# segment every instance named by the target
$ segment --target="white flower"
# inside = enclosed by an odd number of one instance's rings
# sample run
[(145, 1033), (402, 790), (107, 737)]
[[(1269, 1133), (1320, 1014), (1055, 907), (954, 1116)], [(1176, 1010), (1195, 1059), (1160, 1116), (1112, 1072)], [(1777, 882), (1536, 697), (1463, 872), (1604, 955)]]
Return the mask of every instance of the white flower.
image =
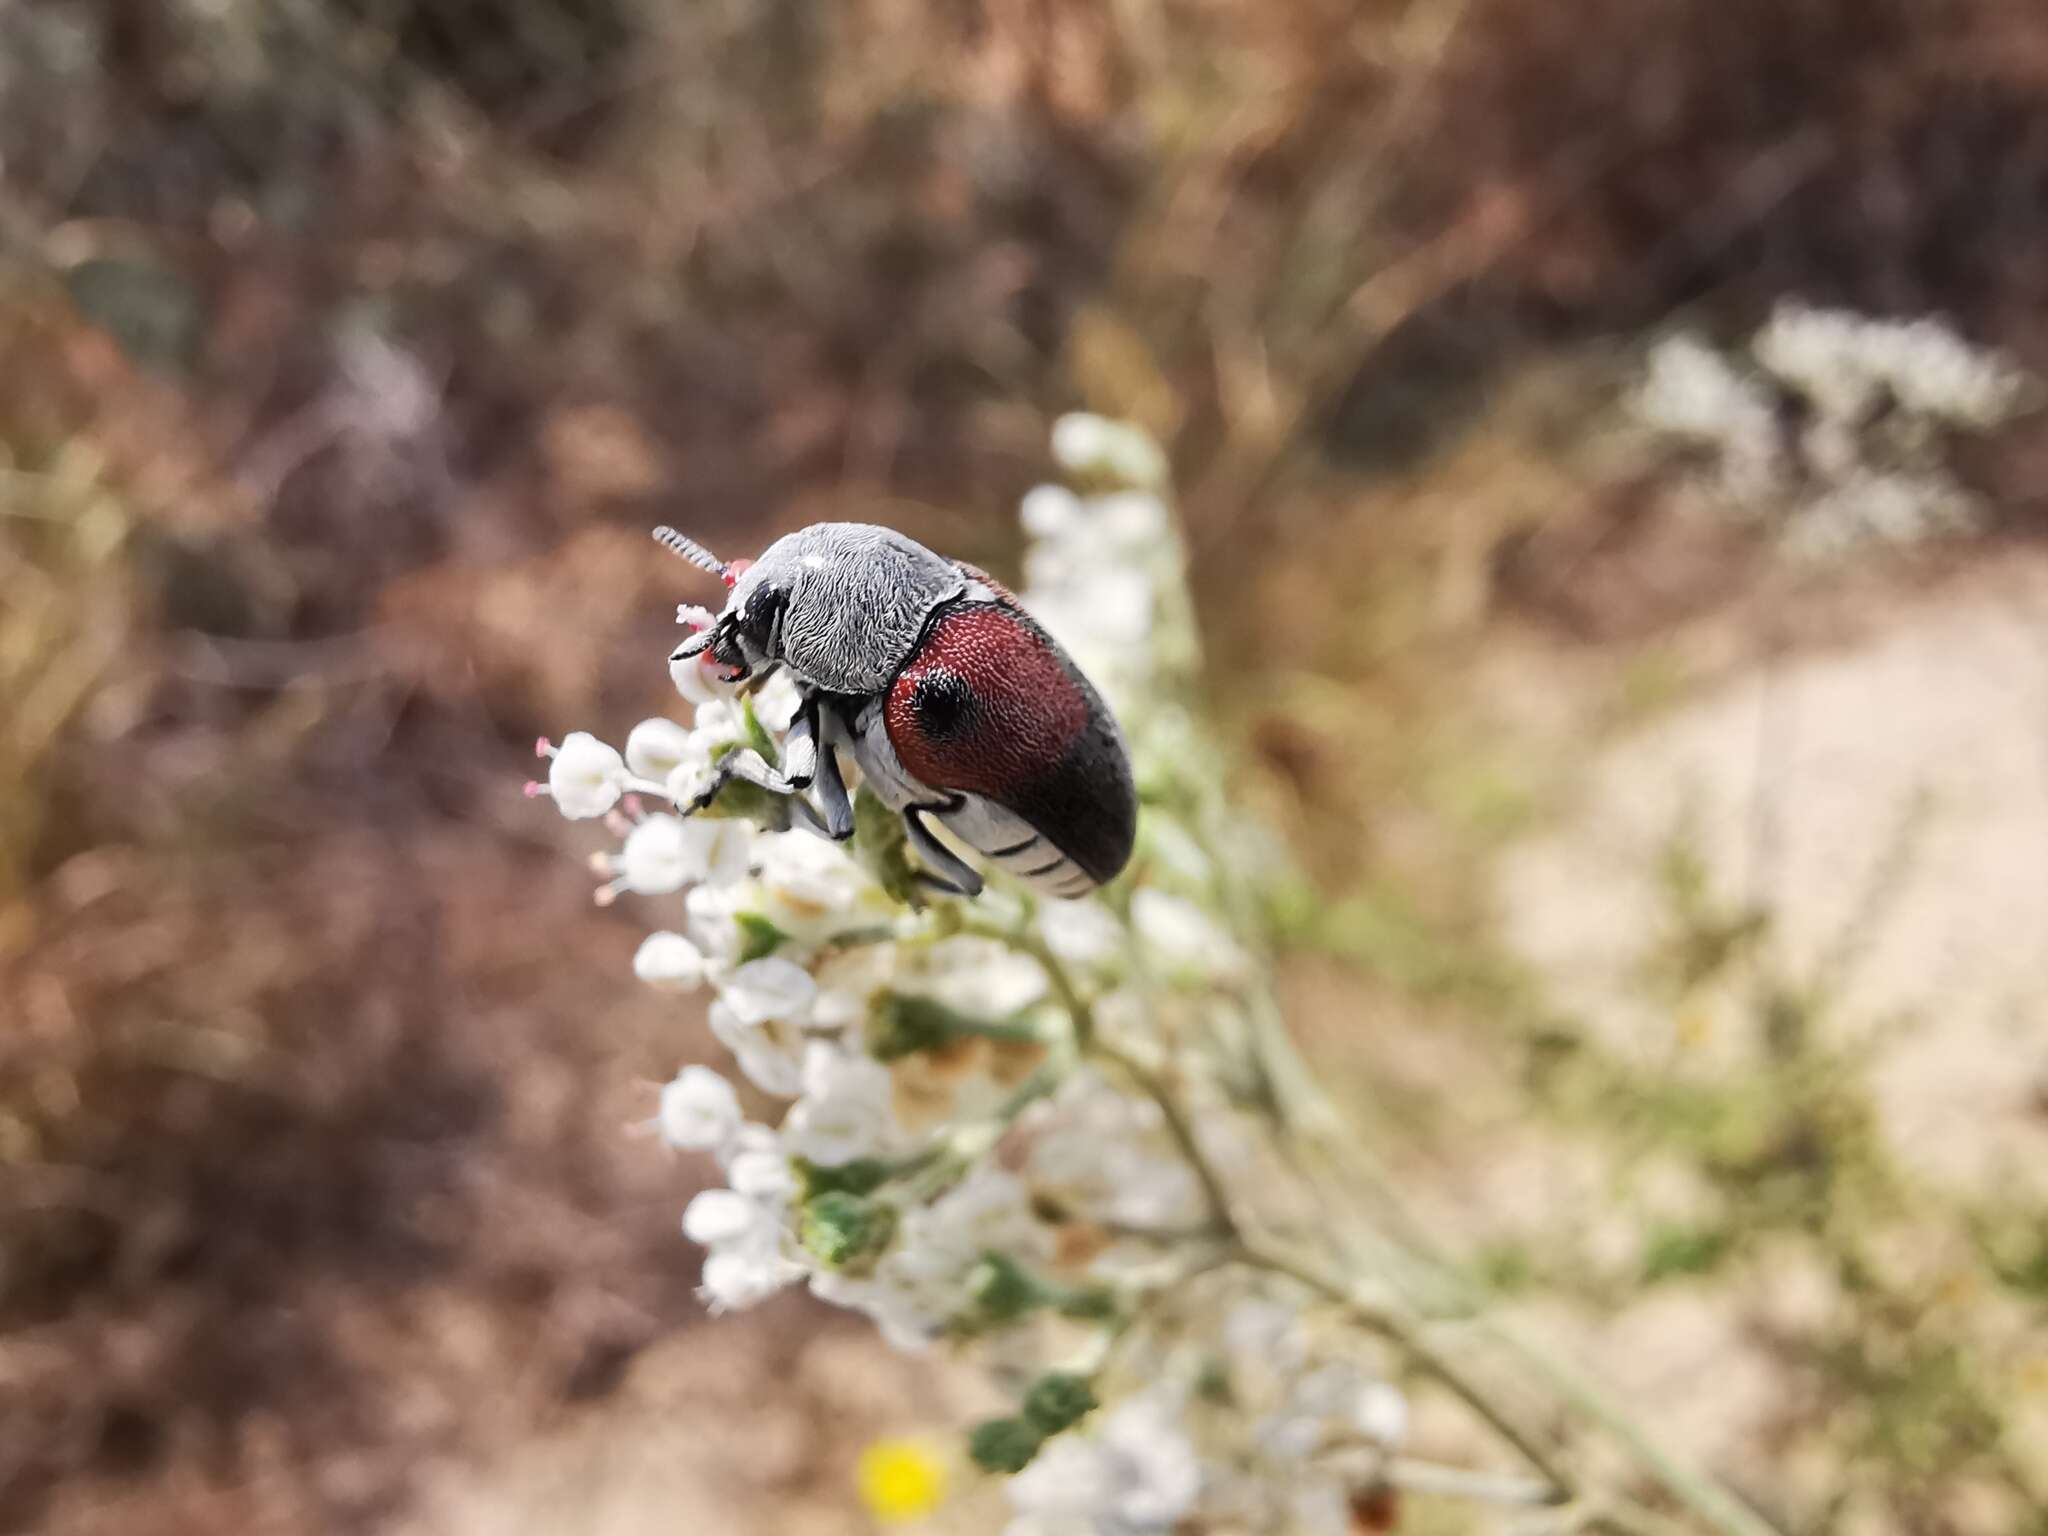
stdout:
[(802, 1276), (803, 1268), (782, 1254), (779, 1236), (769, 1235), (717, 1247), (705, 1259), (699, 1291), (715, 1311), (738, 1310), (756, 1305)]
[(766, 1204), (788, 1204), (797, 1193), (797, 1181), (788, 1156), (777, 1141), (776, 1146), (751, 1148), (732, 1157), (727, 1168), (727, 1178), (732, 1189), (752, 1200)]
[(778, 736), (787, 731), (794, 720), (802, 701), (802, 695), (792, 676), (785, 670), (777, 670), (751, 695), (756, 718), (766, 730)]
[(1051, 1234), (1033, 1212), (1028, 1187), (1014, 1175), (984, 1163), (931, 1205), (906, 1212), (896, 1245), (881, 1263), (881, 1273), (924, 1294), (957, 1304), (966, 1301), (960, 1293), (967, 1276), (986, 1251), (998, 1251), (1027, 1262), (1048, 1260), (1053, 1252)]
[(1055, 421), (1050, 438), (1054, 460), (1075, 473), (1100, 475), (1131, 487), (1151, 488), (1163, 485), (1169, 469), (1163, 452), (1152, 438), (1139, 427), (1088, 413), (1069, 413)]
[(624, 761), (636, 776), (657, 782), (665, 780), (678, 766), (697, 757), (693, 749), (691, 732), (675, 722), (662, 718), (650, 718), (637, 724), (627, 738)]
[(1122, 941), (1122, 929), (1113, 915), (1097, 900), (1046, 902), (1038, 913), (1039, 931), (1047, 946), (1057, 958), (1072, 966), (1093, 967), (1107, 963), (1119, 951)]
[(546, 789), (565, 819), (585, 819), (600, 816), (612, 809), (620, 799), (628, 772), (622, 755), (587, 732), (573, 732), (557, 747), (543, 749), (551, 758)]
[(1160, 547), (1170, 536), (1172, 529), (1171, 515), (1160, 497), (1145, 491), (1130, 491), (1098, 498), (1091, 506), (1091, 515), (1099, 522), (1102, 535), (1134, 553), (1143, 554)]
[(823, 915), (850, 909), (874, 883), (842, 846), (808, 831), (795, 830), (761, 835), (753, 844), (759, 880), (764, 889), (790, 907), (811, 909)]
[(1029, 1466), (1008, 1481), (1006, 1490), (1014, 1507), (1030, 1516), (1092, 1520), (1096, 1529), (1132, 1536), (1169, 1531), (1192, 1511), (1202, 1491), (1202, 1466), (1191, 1440), (1180, 1424), (1177, 1395), (1157, 1388), (1131, 1398), (1105, 1417), (1095, 1436), (1067, 1434), (1050, 1441)]
[(1194, 903), (1155, 888), (1143, 888), (1132, 895), (1131, 922), (1138, 937), (1169, 969), (1205, 976), (1226, 976), (1242, 969), (1244, 957), (1231, 938)]
[(1369, 1381), (1359, 1388), (1352, 1410), (1352, 1417), (1358, 1428), (1368, 1437), (1389, 1448), (1399, 1446), (1406, 1437), (1409, 1421), (1409, 1410), (1406, 1397), (1397, 1389), (1384, 1381)]
[(756, 829), (752, 823), (736, 817), (704, 817), (692, 819), (709, 828), (709, 835), (704, 844), (704, 869), (701, 879), (713, 887), (732, 887), (745, 880), (751, 861)]
[(799, 1023), (806, 1019), (817, 994), (816, 982), (804, 969), (787, 959), (771, 956), (750, 961), (736, 968), (720, 986), (720, 998), (739, 1024), (748, 1028), (772, 1021)]
[(730, 698), (712, 698), (697, 707), (692, 738), (706, 756), (715, 757), (721, 748), (746, 740), (747, 734), (740, 707)]
[(643, 894), (667, 894), (694, 882), (730, 883), (744, 875), (751, 833), (748, 825), (729, 818), (681, 818), (664, 812), (646, 816), (629, 834), (614, 864), (621, 887)]
[(1020, 522), (1027, 535), (1036, 539), (1055, 539), (1074, 532), (1084, 515), (1084, 503), (1072, 492), (1058, 485), (1041, 485), (1026, 493), (1020, 504)]
[(779, 1223), (765, 1207), (732, 1189), (715, 1188), (702, 1191), (691, 1200), (683, 1215), (683, 1231), (693, 1241), (708, 1248), (740, 1242), (757, 1235), (771, 1222), (779, 1229)]
[(695, 754), (678, 762), (664, 778), (664, 792), (668, 799), (680, 809), (692, 807), (701, 796), (712, 787), (715, 779), (715, 768), (709, 757), (701, 754)]
[(829, 1270), (812, 1273), (809, 1286), (815, 1296), (831, 1304), (859, 1311), (870, 1318), (889, 1347), (909, 1354), (925, 1351), (942, 1329), (948, 1315), (929, 1306), (916, 1292), (880, 1279), (859, 1279)]
[(802, 1090), (802, 1031), (784, 1020), (750, 1024), (742, 1022), (725, 1000), (714, 1002), (707, 1015), (712, 1034), (732, 1053), (743, 1074), (762, 1091), (781, 1097), (793, 1097)]
[(998, 940), (958, 935), (934, 944), (919, 959), (919, 976), (902, 980), (902, 989), (930, 997), (964, 1013), (997, 1019), (1017, 1012), (1044, 998), (1048, 983), (1039, 962)]
[(743, 1122), (737, 1096), (730, 1082), (719, 1073), (697, 1064), (684, 1067), (661, 1091), (657, 1121), (662, 1137), (671, 1146), (685, 1150), (712, 1150), (724, 1146), (736, 1136)]
[(773, 1127), (757, 1122), (747, 1122), (738, 1127), (730, 1139), (717, 1149), (716, 1155), (728, 1174), (728, 1182), (738, 1186), (732, 1179), (731, 1172), (741, 1159), (756, 1155), (783, 1157), (779, 1135)]
[(663, 894), (677, 890), (704, 874), (704, 835), (697, 823), (659, 812), (642, 819), (627, 836), (615, 865), (624, 888), (643, 894)]
[(839, 1166), (859, 1158), (878, 1155), (890, 1150), (897, 1138), (891, 1078), (887, 1070), (871, 1058), (831, 1043), (813, 1042), (805, 1055), (802, 1098), (791, 1110), (782, 1127), (783, 1139), (794, 1153), (822, 1166)]
[(743, 938), (735, 916), (740, 907), (741, 892), (737, 887), (701, 884), (686, 892), (685, 905), (689, 935), (703, 952), (717, 962), (728, 964), (736, 962)]
[(632, 963), (635, 975), (644, 983), (665, 990), (688, 991), (700, 986), (705, 977), (706, 961), (698, 947), (680, 933), (661, 931), (649, 935), (637, 949)]

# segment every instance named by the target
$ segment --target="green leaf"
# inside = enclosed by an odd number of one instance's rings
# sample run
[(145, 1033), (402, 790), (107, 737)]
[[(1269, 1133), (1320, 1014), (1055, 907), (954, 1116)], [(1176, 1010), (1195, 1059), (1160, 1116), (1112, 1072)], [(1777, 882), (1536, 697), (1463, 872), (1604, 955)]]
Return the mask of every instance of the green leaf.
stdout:
[(768, 956), (789, 939), (788, 935), (769, 919), (759, 913), (742, 912), (735, 914), (735, 921), (740, 931), (739, 961), (743, 963)]

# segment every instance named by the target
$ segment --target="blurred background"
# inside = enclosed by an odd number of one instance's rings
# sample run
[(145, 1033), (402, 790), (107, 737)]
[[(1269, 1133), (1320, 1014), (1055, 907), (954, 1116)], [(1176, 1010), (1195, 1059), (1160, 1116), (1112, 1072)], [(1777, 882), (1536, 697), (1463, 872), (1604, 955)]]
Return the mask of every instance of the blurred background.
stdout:
[[(1520, 1309), (1792, 1532), (1994, 1533), (2048, 1528), (2048, 421), (2029, 405), (1906, 433), (1909, 491), (1854, 504), (1899, 467), (1805, 456), (1740, 496), (1710, 430), (1674, 435), (1643, 404), (1660, 337), (1753, 381), (1755, 337), (1787, 303), (1909, 322), (2048, 373), (2048, 14), (2030, 0), (1003, 0), (918, 6), (900, 0), (10, 0), (0, 29), (0, 1529), (41, 1531), (862, 1532), (849, 1467), (867, 1439), (956, 1422), (958, 1383), (800, 1298), (708, 1321), (675, 1219), (699, 1173), (632, 1133), (679, 1062), (710, 1055), (698, 1022), (631, 981), (639, 917), (592, 908), (576, 833), (518, 796), (536, 734), (624, 728), (665, 706), (673, 603), (707, 595), (645, 539), (664, 520), (733, 555), (818, 518), (880, 519), (999, 572), (1014, 571), (1016, 498), (1046, 474), (1049, 421), (1079, 407), (1141, 421), (1171, 449), (1212, 653), (1215, 749), (1299, 860), (1270, 903), (1290, 1018), (1429, 1227)], [(1750, 385), (1747, 428), (1811, 447), (1814, 391)], [(1916, 378), (1953, 359), (1923, 328), (1900, 343)], [(1445, 1507), (1410, 1528), (1475, 1529)]]

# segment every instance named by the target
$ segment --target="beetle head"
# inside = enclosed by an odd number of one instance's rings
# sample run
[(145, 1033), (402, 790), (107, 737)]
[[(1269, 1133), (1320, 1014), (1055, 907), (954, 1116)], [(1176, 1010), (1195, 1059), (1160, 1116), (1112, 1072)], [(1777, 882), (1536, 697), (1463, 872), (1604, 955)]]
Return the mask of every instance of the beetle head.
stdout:
[(654, 530), (654, 539), (682, 559), (719, 576), (730, 591), (726, 606), (713, 624), (688, 638), (672, 653), (671, 660), (680, 660), (707, 653), (715, 666), (726, 670), (726, 682), (742, 681), (760, 666), (779, 657), (783, 615), (789, 603), (786, 585), (772, 580), (750, 560), (721, 561), (701, 545), (665, 525)]

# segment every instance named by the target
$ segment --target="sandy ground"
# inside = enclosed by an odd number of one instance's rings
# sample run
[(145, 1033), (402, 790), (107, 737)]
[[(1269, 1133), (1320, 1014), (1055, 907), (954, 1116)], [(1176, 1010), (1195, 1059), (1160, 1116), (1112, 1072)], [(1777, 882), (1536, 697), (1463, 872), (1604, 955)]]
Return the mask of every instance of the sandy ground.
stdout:
[[(1831, 967), (1832, 1027), (1865, 1039), (1885, 1025), (1874, 1070), (1886, 1126), (1905, 1158), (1932, 1178), (1979, 1190), (2012, 1177), (2048, 1184), (2048, 835), (2048, 556), (2019, 552), (1913, 598), (1851, 641), (1746, 669), (1608, 747), (1583, 779), (1575, 810), (1554, 828), (1510, 852), (1499, 868), (1496, 905), (1505, 938), (1542, 973), (1553, 996), (1616, 1041), (1663, 1052), (1676, 1024), (1647, 1005), (1636, 969), (1664, 910), (1653, 880), (1659, 850), (1688, 828), (1722, 900), (1757, 905), (1772, 914), (1772, 940), (1788, 973), (1808, 979)], [(1706, 1050), (1733, 1054), (1749, 1046), (1730, 1027), (1709, 1027)]]

